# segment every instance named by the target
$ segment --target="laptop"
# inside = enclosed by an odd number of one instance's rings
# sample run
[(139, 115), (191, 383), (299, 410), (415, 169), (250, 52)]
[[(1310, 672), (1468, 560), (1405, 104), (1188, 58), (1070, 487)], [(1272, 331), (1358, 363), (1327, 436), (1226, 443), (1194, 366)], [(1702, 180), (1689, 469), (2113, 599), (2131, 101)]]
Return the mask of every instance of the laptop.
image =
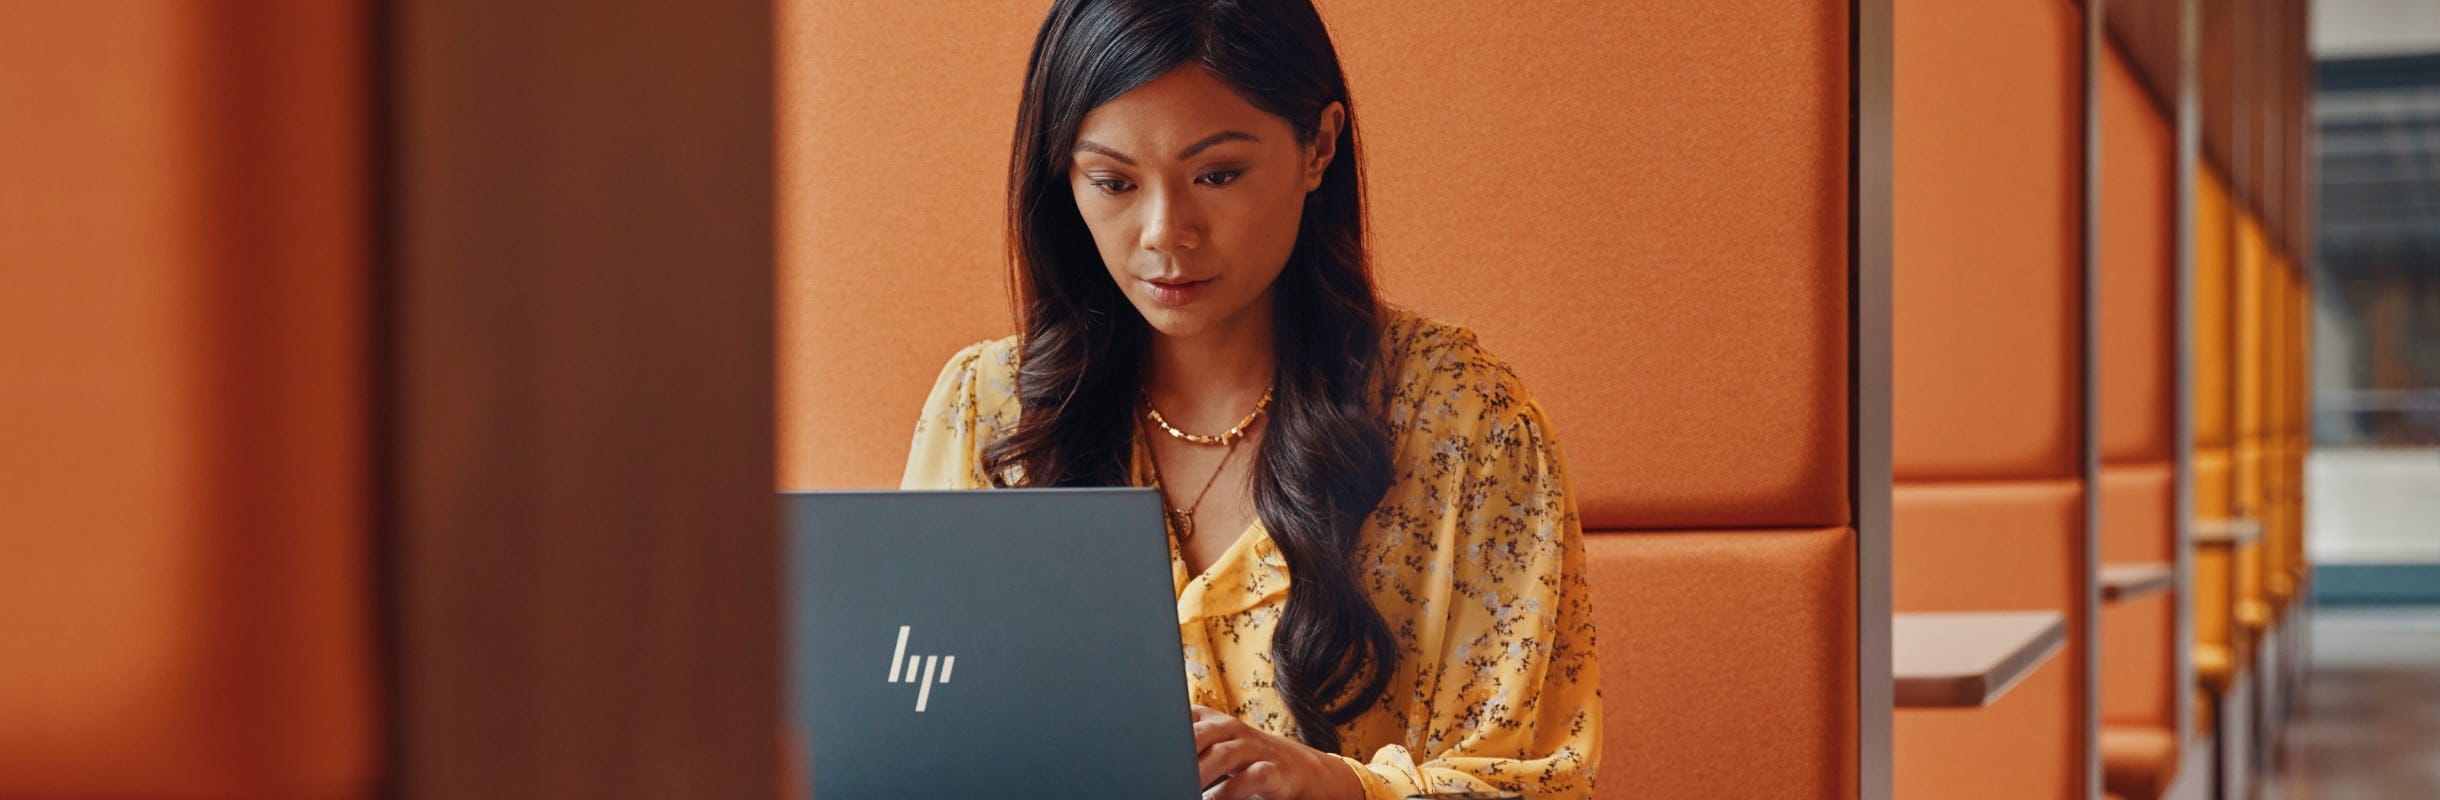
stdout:
[(975, 797), (1194, 798), (1200, 790), (1166, 537), (1156, 490), (1124, 488), (781, 493), (790, 551), (790, 714), (806, 738), (811, 794), (820, 800)]

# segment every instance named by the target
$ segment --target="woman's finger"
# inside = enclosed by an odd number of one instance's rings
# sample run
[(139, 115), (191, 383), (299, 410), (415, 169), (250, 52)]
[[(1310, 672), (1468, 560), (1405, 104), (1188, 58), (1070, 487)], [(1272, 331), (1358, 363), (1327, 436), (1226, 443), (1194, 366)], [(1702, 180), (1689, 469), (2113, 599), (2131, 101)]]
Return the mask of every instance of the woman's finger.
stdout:
[(1200, 754), (1216, 744), (1241, 736), (1251, 729), (1232, 719), (1208, 719), (1194, 723), (1193, 727), (1196, 753)]
[(1253, 764), (1259, 757), (1257, 742), (1247, 738), (1234, 738), (1216, 744), (1202, 752), (1198, 758), (1200, 776), (1199, 785), (1207, 786), (1223, 777), (1239, 773)]
[(1287, 800), (1291, 788), (1285, 785), (1285, 771), (1276, 764), (1268, 761), (1258, 761), (1233, 775), (1205, 796), (1209, 800), (1245, 800), (1258, 796), (1268, 800)]

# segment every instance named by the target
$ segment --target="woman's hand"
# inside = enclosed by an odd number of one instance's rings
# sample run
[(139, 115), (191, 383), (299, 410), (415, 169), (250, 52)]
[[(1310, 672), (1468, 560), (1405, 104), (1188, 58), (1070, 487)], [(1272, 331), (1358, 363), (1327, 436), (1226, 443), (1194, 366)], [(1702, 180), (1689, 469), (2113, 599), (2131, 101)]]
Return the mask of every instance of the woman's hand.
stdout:
[(1204, 800), (1361, 800), (1362, 787), (1347, 763), (1334, 755), (1314, 750), (1298, 741), (1260, 731), (1226, 713), (1196, 704), (1193, 708), (1193, 724), (1202, 784), (1207, 785), (1226, 776), (1227, 780), (1204, 793)]

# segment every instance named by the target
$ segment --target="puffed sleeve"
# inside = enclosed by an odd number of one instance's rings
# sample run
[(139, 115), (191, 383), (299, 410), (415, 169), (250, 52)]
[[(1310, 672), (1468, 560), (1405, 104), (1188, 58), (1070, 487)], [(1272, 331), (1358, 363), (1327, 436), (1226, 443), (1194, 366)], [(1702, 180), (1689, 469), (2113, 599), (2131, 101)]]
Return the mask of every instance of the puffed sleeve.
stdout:
[(1555, 436), (1539, 406), (1521, 399), (1482, 416), (1483, 424), (1445, 455), (1459, 461), (1442, 487), (1450, 494), (1432, 527), (1440, 547), (1449, 547), (1441, 653), (1418, 667), (1422, 730), (1409, 731), (1409, 744), (1381, 747), (1366, 760), (1349, 759), (1371, 800), (1393, 800), (1427, 792), (1507, 790), (1541, 800), (1590, 797), (1601, 746), (1600, 679), (1581, 528)]
[(990, 486), (979, 455), (983, 446), (1002, 424), (989, 391), (995, 382), (992, 341), (967, 346), (949, 359), (939, 375), (917, 419), (901, 483), (901, 489), (970, 489)]

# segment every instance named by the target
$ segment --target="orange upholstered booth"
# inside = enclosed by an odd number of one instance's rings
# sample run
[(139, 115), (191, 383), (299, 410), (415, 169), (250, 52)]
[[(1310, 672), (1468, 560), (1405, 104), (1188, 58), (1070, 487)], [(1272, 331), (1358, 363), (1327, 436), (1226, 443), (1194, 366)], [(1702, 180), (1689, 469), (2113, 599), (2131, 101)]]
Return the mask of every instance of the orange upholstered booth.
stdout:
[[(1986, 3), (1897, 0), (1895, 10), (1895, 93), (1893, 455), (1895, 468), (1892, 602), (1898, 611), (2030, 610), (2061, 613), (2067, 624), (2066, 648), (1987, 708), (1898, 711), (1895, 728), (1896, 797), (2083, 798), (2087, 793), (2092, 752), (2087, 608), (2094, 589), (2086, 537), (2080, 330), (2082, 326), (2082, 9), (2070, 0), (2008, 0)], [(2160, 475), (2129, 472), (2132, 493), (2156, 490)], [(2128, 452), (2140, 452), (2148, 433), (2130, 430)]]
[[(2167, 106), (2147, 90), (2115, 40), (2104, 47), (2098, 97), (2102, 153), (2099, 294), (2100, 559), (2106, 565), (2172, 566), (2176, 563), (2177, 457), (2176, 145)], [(2170, 591), (2108, 602), (2100, 616), (2101, 752), (2105, 789), (2127, 800), (2158, 798), (2174, 779), (2180, 751), (2179, 705), (2183, 689), (2178, 672), (2178, 598)]]
[(14, 3), (0, 16), (0, 175), (0, 285), (0, 449), (0, 793), (9, 798), (372, 797), (382, 750), (378, 709), (369, 467), (367, 74), (361, 4)]
[[(2270, 342), (2275, 334), (2270, 325), (2273, 254), (2258, 211), (2242, 202), (2234, 206), (2234, 277), (2232, 373), (2234, 377), (2232, 478), (2235, 517), (2254, 521), (2267, 536), (2277, 529), (2268, 500), (2273, 493), (2269, 428)], [(2265, 563), (2266, 545), (2263, 537), (2253, 537), (2235, 547), (2237, 654), (2249, 660), (2270, 622)]]
[[(2232, 524), (2237, 512), (2235, 480), (2235, 386), (2234, 351), (2235, 214), (2225, 178), (2216, 165), (2204, 164), (2198, 169), (2194, 197), (2193, 371), (2192, 412), (2195, 448), (2192, 458), (2195, 514), (2199, 535)], [(2199, 540), (2193, 556), (2194, 665), (2202, 688), (2211, 695), (2227, 690), (2236, 667), (2236, 566), (2234, 546)]]
[[(1546, 8), (1527, 4), (1484, 15), (1473, 3), (1321, 2), (1346, 67), (1364, 140), (1376, 272), (1388, 300), (1469, 327), (1519, 371), (1563, 433), (1588, 542), (1601, 639), (1608, 748), (1599, 778), (1603, 797), (1854, 797), (1859, 782), (1856, 536), (1848, 502), (1848, 3), (1813, 0), (1691, 0)], [(943, 360), (964, 343), (1010, 333), (1000, 245), (1006, 148), (1026, 49), (1048, 3), (781, 5), (781, 488), (894, 486), (915, 413)], [(921, 124), (910, 123), (905, 98), (922, 97)]]

